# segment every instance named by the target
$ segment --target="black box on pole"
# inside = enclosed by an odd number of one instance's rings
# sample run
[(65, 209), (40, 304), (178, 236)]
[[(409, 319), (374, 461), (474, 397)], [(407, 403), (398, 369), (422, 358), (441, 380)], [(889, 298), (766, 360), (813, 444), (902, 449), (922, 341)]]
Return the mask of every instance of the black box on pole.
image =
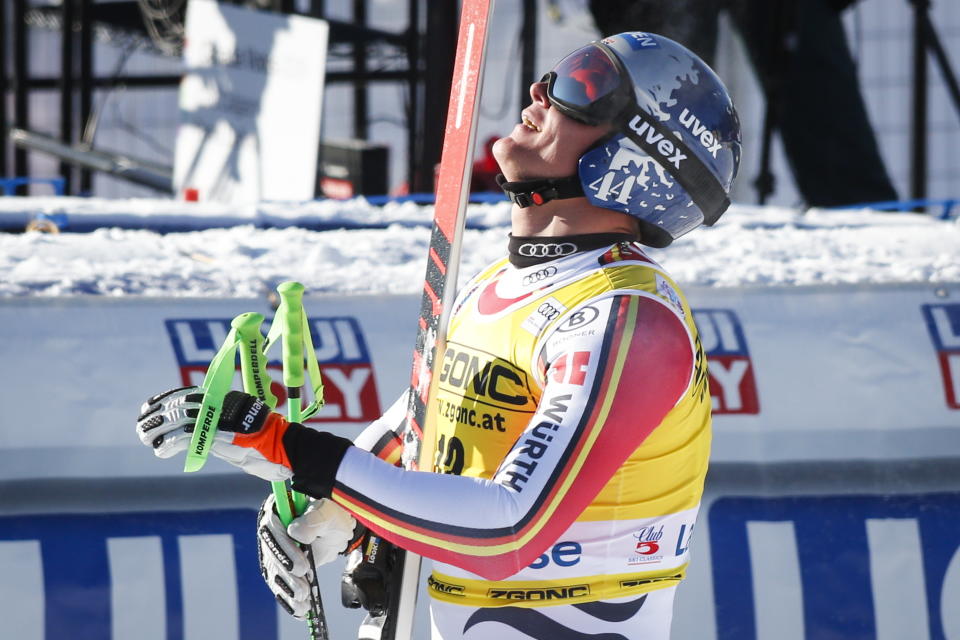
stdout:
[(383, 195), (387, 194), (388, 146), (372, 144), (363, 140), (350, 139), (346, 140), (326, 140), (321, 142), (320, 149), (317, 184), (315, 192), (316, 197), (344, 199), (362, 195)]

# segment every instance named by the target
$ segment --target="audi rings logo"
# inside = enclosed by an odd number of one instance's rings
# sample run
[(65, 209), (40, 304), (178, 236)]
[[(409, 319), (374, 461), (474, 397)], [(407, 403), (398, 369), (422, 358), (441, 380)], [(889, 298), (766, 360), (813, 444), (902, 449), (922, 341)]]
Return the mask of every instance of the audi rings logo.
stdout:
[(551, 321), (561, 314), (561, 309), (559, 309), (549, 302), (544, 302), (538, 307), (537, 312), (549, 321)]
[(556, 267), (550, 266), (528, 275), (524, 276), (522, 281), (523, 285), (528, 285), (545, 280), (555, 275), (558, 271)]
[(568, 242), (562, 243), (536, 243), (538, 244), (528, 243), (522, 244), (519, 248), (519, 255), (526, 257), (537, 257), (541, 258), (550, 257), (552, 258), (570, 255), (576, 252), (578, 248), (575, 244)]

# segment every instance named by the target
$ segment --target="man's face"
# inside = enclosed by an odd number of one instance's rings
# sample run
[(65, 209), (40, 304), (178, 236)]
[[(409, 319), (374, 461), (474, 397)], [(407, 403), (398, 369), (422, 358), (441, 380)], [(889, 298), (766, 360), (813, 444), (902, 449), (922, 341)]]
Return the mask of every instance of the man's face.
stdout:
[(585, 151), (609, 131), (609, 126), (589, 126), (578, 122), (562, 114), (550, 104), (546, 92), (546, 83), (534, 83), (530, 89), (532, 104), (522, 111), (522, 121), (505, 137), (494, 143), (493, 152), (502, 172), (508, 181), (515, 181), (542, 178), (560, 178), (576, 174), (578, 161)]

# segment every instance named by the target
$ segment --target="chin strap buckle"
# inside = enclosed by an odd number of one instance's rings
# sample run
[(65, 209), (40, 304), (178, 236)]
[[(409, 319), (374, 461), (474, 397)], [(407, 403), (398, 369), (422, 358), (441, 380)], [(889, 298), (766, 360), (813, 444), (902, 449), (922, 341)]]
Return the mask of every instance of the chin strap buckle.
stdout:
[(501, 174), (497, 174), (496, 182), (512, 202), (521, 208), (526, 208), (536, 205), (542, 205), (552, 200), (582, 197), (584, 193), (579, 178), (575, 176), (555, 179), (544, 179), (510, 182)]

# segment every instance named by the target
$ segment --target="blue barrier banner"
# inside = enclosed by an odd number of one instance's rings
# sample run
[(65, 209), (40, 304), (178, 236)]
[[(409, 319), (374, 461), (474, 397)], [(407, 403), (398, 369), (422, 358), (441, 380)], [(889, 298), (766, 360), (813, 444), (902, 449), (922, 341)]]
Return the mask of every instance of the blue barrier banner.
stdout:
[(240, 640), (277, 640), (276, 603), (259, 575), (255, 533), (256, 511), (247, 509), (12, 516), (0, 517), (0, 562), (5, 567), (0, 578), (0, 592), (15, 596), (0, 606), (0, 637), (88, 640), (152, 638), (163, 640), (199, 640), (203, 638), (236, 638)]
[(939, 493), (919, 495), (870, 495), (757, 498), (749, 497), (719, 498), (708, 511), (718, 640), (750, 640), (760, 638), (899, 638), (947, 640), (960, 631), (955, 598), (960, 595), (960, 493)]

